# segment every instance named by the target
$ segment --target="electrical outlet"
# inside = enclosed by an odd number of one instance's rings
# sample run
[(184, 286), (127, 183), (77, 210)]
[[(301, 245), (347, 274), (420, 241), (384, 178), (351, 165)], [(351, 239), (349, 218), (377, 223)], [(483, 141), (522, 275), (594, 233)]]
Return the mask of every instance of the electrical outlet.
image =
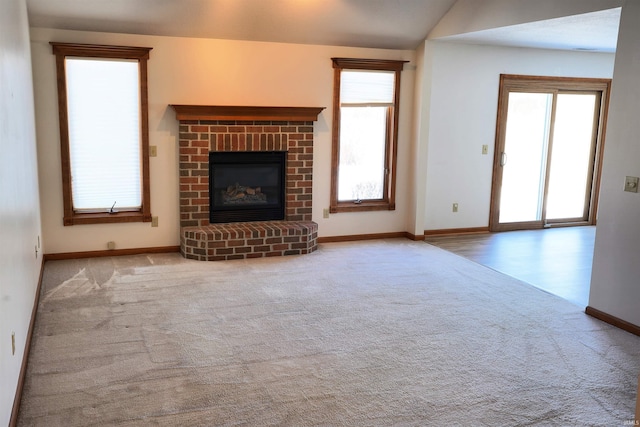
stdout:
[(107, 248), (110, 250), (114, 250), (116, 246), (115, 242), (114, 241), (111, 241), (107, 242)]
[(624, 191), (627, 192), (632, 192), (637, 193), (638, 191), (639, 178), (638, 177), (626, 176), (625, 181)]
[(152, 216), (151, 227), (158, 227), (158, 223), (159, 219), (158, 216)]
[(157, 157), (157, 146), (149, 146), (149, 156), (152, 157)]
[(484, 155), (488, 154), (488, 145), (484, 144), (486, 145), (482, 145), (482, 154)]
[(452, 208), (452, 212), (458, 212), (458, 203), (453, 203)]
[(329, 218), (330, 212), (331, 211), (327, 208), (328, 209), (323, 209), (323, 218)]

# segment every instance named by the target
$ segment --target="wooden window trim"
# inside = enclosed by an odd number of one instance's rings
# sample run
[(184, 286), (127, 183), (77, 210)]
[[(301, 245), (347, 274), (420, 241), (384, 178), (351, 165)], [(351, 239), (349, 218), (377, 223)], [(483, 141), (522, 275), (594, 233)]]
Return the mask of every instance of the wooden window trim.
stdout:
[[(390, 210), (395, 210), (396, 177), (397, 159), (397, 144), (400, 90), (401, 72), (405, 63), (410, 61), (397, 60), (360, 59), (351, 58), (332, 58), (334, 73), (333, 108), (332, 139), (332, 160), (330, 213)], [(385, 158), (386, 173), (384, 179), (383, 199), (379, 200), (364, 200), (357, 203), (353, 201), (338, 201), (338, 178), (340, 143), (340, 90), (341, 74), (342, 70), (389, 71), (395, 72), (393, 107), (389, 107), (389, 114), (387, 122), (387, 128)]]
[[(115, 46), (50, 42), (56, 59), (57, 82), (62, 172), (64, 214), (63, 224), (67, 226), (81, 224), (140, 222), (151, 222), (150, 196), (149, 159), (148, 91), (147, 64), (151, 48), (141, 47)], [(65, 61), (66, 57), (105, 58), (138, 60), (139, 68), (141, 147), (141, 184), (142, 202), (140, 210), (136, 211), (118, 212), (79, 213), (74, 211), (71, 187), (71, 176), (68, 121), (66, 76)]]

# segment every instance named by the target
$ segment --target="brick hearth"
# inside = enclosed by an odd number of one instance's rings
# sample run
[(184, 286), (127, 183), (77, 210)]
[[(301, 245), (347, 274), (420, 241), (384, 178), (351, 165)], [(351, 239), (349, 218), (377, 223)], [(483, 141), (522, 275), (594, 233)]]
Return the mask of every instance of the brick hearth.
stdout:
[(216, 224), (199, 227), (187, 227), (183, 229), (181, 247), (186, 258), (209, 261), (307, 254), (317, 250), (317, 223), (310, 221), (265, 221), (238, 223)]
[[(317, 249), (317, 224), (312, 221), (313, 124), (322, 108), (193, 106), (173, 105), (180, 123), (179, 134), (181, 251), (186, 258), (201, 260), (220, 260), (310, 253)], [(285, 197), (285, 221), (274, 221), (216, 224), (209, 224), (209, 151), (287, 151), (287, 163)]]

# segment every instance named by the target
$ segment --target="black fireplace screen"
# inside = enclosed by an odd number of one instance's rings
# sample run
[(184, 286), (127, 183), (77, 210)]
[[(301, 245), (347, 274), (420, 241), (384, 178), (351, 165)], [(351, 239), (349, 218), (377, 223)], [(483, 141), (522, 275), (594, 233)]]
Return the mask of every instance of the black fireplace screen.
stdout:
[(270, 152), (209, 152), (210, 223), (216, 223), (253, 221), (284, 220), (285, 193), (286, 152), (274, 151)]

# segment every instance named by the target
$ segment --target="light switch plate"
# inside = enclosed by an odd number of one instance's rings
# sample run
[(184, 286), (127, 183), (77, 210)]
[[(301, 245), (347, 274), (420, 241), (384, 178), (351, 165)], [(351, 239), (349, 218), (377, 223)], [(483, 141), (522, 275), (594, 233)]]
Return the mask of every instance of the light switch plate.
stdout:
[(625, 181), (624, 191), (627, 192), (632, 192), (637, 193), (638, 191), (638, 185), (640, 178), (638, 177), (626, 176)]

